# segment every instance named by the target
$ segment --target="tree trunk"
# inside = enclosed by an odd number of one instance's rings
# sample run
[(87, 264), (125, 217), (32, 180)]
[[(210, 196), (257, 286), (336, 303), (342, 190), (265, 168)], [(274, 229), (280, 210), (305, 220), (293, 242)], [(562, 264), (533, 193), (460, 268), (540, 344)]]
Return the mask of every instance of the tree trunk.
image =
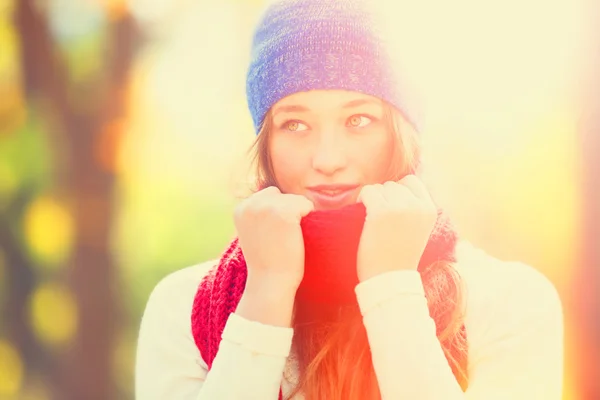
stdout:
[[(109, 239), (113, 214), (113, 194), (114, 176), (111, 169), (106, 167), (99, 156), (99, 148), (103, 145), (106, 131), (123, 117), (125, 112), (125, 97), (129, 67), (133, 53), (134, 23), (127, 15), (111, 23), (108, 44), (109, 54), (106, 58), (102, 76), (86, 88), (70, 86), (67, 71), (61, 62), (45, 17), (36, 12), (34, 0), (18, 0), (16, 23), (21, 36), (23, 76), (28, 99), (43, 99), (41, 112), (53, 125), (47, 127), (62, 161), (57, 192), (67, 194), (75, 221), (76, 239), (68, 271), (69, 284), (78, 306), (78, 328), (75, 339), (61, 363), (60, 377), (55, 383), (60, 400), (104, 400), (116, 398), (112, 372), (112, 360), (116, 323), (120, 318), (116, 296), (116, 273), (109, 247)], [(84, 100), (74, 95), (75, 101), (90, 103), (93, 107), (82, 107), (73, 101), (72, 93), (85, 96)]]

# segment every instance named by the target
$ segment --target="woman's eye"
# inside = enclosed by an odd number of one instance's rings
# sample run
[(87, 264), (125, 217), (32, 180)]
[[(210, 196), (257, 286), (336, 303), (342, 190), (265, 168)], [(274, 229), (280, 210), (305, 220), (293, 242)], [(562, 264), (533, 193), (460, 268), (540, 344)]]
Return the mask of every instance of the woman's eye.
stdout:
[(356, 128), (360, 128), (364, 127), (373, 121), (372, 120), (372, 119), (364, 115), (357, 115), (359, 114), (351, 116), (348, 120), (348, 125), (351, 127)]
[(284, 123), (282, 127), (287, 130), (293, 132), (303, 131), (308, 129), (308, 127), (304, 124), (298, 121), (289, 121)]

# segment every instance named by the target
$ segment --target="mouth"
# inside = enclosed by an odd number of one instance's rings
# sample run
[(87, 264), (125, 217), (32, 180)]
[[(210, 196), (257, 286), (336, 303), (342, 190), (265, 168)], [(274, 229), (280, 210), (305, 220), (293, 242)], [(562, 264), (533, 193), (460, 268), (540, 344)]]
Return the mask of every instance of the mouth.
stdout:
[(315, 205), (315, 208), (321, 210), (327, 210), (340, 208), (353, 202), (355, 193), (359, 185), (320, 185), (307, 188), (309, 191), (309, 197)]

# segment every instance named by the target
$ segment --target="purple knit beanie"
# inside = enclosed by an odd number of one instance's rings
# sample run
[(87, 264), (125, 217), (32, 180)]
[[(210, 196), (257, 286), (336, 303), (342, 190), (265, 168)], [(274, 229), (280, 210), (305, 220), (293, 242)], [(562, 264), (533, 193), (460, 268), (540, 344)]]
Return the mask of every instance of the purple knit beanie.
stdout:
[(250, 64), (247, 75), (247, 100), (257, 134), (268, 110), (281, 99), (297, 92), (319, 89), (338, 89), (356, 91), (382, 99), (396, 107), (417, 130), (418, 126), (416, 106), (408, 100), (410, 91), (402, 80), (398, 60), (390, 43), (390, 31), (384, 28), (377, 15), (376, 0), (277, 0), (271, 2), (260, 19), (253, 38)]

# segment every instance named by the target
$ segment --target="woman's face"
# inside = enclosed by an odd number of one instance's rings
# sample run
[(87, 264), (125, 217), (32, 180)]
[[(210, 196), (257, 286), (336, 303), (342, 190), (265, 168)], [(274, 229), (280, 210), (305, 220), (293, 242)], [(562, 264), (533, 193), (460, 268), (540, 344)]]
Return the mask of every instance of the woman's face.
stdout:
[(315, 90), (291, 95), (279, 101), (272, 108), (272, 128), (269, 144), (269, 152), (275, 177), (281, 192), (304, 195), (314, 203), (317, 210), (335, 209), (356, 202), (361, 186), (369, 184), (380, 183), (384, 180), (391, 161), (393, 140), (384, 120), (384, 110), (382, 101), (374, 97), (355, 92), (339, 90)]

